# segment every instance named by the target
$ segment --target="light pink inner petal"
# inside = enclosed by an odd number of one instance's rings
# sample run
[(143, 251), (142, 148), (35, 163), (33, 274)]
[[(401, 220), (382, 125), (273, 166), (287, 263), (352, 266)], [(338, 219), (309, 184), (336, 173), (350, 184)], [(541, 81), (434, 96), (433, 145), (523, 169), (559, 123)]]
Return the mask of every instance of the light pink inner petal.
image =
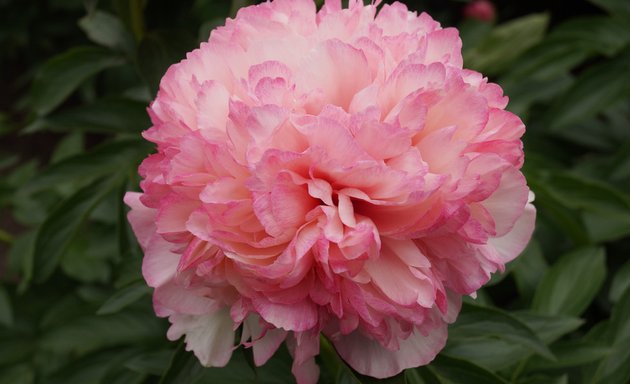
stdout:
[(341, 107), (347, 110), (354, 95), (370, 84), (374, 75), (370, 73), (367, 60), (363, 52), (339, 40), (326, 40), (313, 50), (310, 56), (305, 58), (306, 65), (300, 66), (300, 71), (296, 75), (296, 83), (298, 92), (319, 88), (323, 90), (325, 99), (330, 103)]

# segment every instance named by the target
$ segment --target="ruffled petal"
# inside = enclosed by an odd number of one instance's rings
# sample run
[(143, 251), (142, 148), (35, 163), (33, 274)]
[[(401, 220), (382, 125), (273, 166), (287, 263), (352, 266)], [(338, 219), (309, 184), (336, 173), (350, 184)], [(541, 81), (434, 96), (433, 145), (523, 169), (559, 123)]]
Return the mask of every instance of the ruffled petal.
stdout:
[(213, 313), (202, 315), (192, 315), (176, 314), (169, 317), (169, 320), (172, 324), (167, 333), (169, 340), (176, 340), (185, 335), (186, 346), (186, 350), (193, 351), (195, 355), (203, 366), (210, 367), (222, 367), (226, 365), (230, 359), (233, 349), (234, 338), (233, 323), (228, 310), (224, 308)]
[(393, 376), (405, 369), (427, 364), (433, 360), (446, 343), (447, 331), (446, 323), (424, 335), (416, 329), (405, 339), (399, 341), (399, 349), (390, 351), (374, 340), (356, 331), (333, 340), (333, 344), (340, 355), (349, 365), (359, 373), (381, 379)]

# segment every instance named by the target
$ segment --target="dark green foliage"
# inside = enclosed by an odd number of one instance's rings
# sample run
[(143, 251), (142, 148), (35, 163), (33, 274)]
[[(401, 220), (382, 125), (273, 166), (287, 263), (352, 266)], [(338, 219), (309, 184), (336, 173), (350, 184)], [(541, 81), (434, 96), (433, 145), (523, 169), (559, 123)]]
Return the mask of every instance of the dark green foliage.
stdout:
[[(83, 0), (24, 1), (0, 0), (0, 81), (3, 85), (0, 105), (0, 383), (122, 383), (292, 383), (291, 359), (284, 346), (264, 367), (252, 368), (250, 353), (239, 348), (226, 368), (203, 368), (184, 345), (166, 341), (167, 321), (153, 315), (150, 293), (140, 275), (141, 252), (126, 222), (123, 192), (138, 188), (137, 166), (153, 148), (138, 135), (151, 124), (145, 111), (165, 70), (208, 36), (208, 31), (251, 1)], [(625, 384), (630, 382), (630, 108), (630, 3), (626, 0), (577, 0), (571, 7), (551, 1), (547, 10), (529, 2), (499, 2), (499, 25), (459, 19), (464, 1), (408, 1), (409, 8), (428, 11), (446, 25), (459, 26), (464, 40), (465, 66), (484, 72), (501, 85), (511, 100), (507, 108), (519, 114), (527, 124), (525, 173), (536, 196), (538, 219), (535, 237), (522, 256), (463, 306), (459, 321), (451, 326), (447, 348), (428, 366), (410, 370), (383, 381), (361, 376), (348, 367), (324, 338), (319, 359), (322, 383), (460, 384), (489, 383), (539, 384), (586, 383)]]

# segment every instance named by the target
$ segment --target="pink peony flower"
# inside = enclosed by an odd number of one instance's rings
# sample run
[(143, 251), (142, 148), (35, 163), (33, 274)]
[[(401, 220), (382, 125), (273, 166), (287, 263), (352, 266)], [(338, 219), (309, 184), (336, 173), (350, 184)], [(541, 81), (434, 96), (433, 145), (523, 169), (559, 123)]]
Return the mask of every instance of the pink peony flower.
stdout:
[(496, 18), (496, 10), (494, 5), (491, 1), (487, 0), (474, 0), (467, 4), (463, 9), (463, 14), (464, 18), (469, 19), (475, 19), (484, 22), (493, 22)]
[(411, 12), (401, 3), (378, 7), (351, 0), (348, 9), (341, 9), (340, 0), (328, 0), (318, 13), (312, 0), (279, 0), (241, 9), (236, 17), (212, 32), (208, 42), (169, 69), (149, 110), (154, 125), (143, 136), (158, 146), (140, 167), (142, 193), (128, 193), (124, 199), (132, 209), (128, 217), (145, 254), (142, 271), (153, 292), (156, 315), (170, 318), (169, 340), (183, 337), (204, 366), (224, 366), (234, 350), (234, 330), (242, 326), (241, 344), (252, 348), (256, 365), (263, 365), (284, 341), (293, 357), (293, 372), (299, 383), (315, 383), (319, 371), (314, 359), (319, 350), (319, 334), (327, 336), (343, 359), (358, 372), (378, 378), (390, 377), (404, 369), (429, 363), (446, 343), (447, 325), (456, 319), (462, 295), (471, 295), (521, 252), (532, 234), (535, 215), (526, 181), (519, 170), (523, 162), (521, 137), (525, 129), (518, 117), (504, 110), (507, 102), (500, 87), (474, 71), (462, 69), (461, 43), (456, 29), (442, 27), (428, 15)]

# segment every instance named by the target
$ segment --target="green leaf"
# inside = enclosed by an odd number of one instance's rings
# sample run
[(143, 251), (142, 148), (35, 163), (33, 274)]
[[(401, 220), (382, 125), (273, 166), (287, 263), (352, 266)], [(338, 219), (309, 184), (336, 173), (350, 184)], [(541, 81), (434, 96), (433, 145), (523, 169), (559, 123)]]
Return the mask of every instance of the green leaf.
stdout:
[(540, 246), (537, 240), (533, 239), (524, 251), (513, 263), (512, 273), (514, 277), (517, 288), (520, 294), (523, 298), (531, 299), (544, 273), (549, 268), (544, 257)]
[(52, 274), (68, 245), (90, 213), (96, 206), (117, 184), (114, 180), (107, 178), (97, 181), (83, 188), (65, 200), (51, 212), (40, 228), (35, 241), (33, 275), (36, 282), (43, 282)]
[(612, 350), (610, 347), (604, 345), (592, 343), (580, 339), (576, 340), (571, 340), (557, 343), (552, 347), (552, 351), (558, 360), (552, 362), (541, 359), (535, 358), (529, 361), (525, 369), (528, 371), (540, 371), (549, 370), (554, 371), (587, 364), (598, 361), (608, 356)]
[(84, 138), (82, 134), (78, 132), (72, 132), (65, 136), (57, 145), (52, 155), (50, 162), (55, 163), (72, 156), (76, 155), (80, 153), (84, 150)]
[(50, 329), (61, 326), (75, 319), (83, 316), (92, 315), (92, 309), (74, 293), (66, 295), (62, 298), (55, 301), (55, 306), (51, 306), (41, 317), (41, 321), (39, 323), (42, 329)]
[(0, 325), (3, 325), (9, 327), (13, 325), (13, 312), (11, 302), (8, 294), (5, 288), (0, 284)]
[(81, 358), (73, 358), (62, 367), (46, 378), (46, 384), (93, 384), (112, 383), (112, 378), (108, 377), (108, 373), (122, 365), (136, 353), (136, 350), (130, 349), (122, 349), (113, 350), (109, 350), (99, 351)]
[(622, 297), (623, 293), (627, 291), (630, 287), (630, 261), (627, 261), (615, 274), (610, 287), (609, 294), (609, 300), (612, 302), (617, 302)]
[(192, 353), (185, 350), (185, 343), (181, 342), (178, 348), (173, 354), (169, 365), (162, 375), (159, 384), (194, 383), (201, 375), (204, 368), (200, 365), (198, 360)]
[(601, 362), (596, 371), (594, 383), (609, 384), (626, 384), (630, 379), (630, 348), (627, 347), (630, 345), (630, 288), (626, 290), (613, 309), (609, 325), (605, 330), (605, 337), (614, 348), (605, 360)]
[(110, 134), (114, 133), (138, 135), (140, 131), (150, 127), (150, 122), (146, 110), (147, 103), (124, 98), (105, 98), (77, 108), (61, 111), (52, 115), (41, 117), (26, 129), (30, 132), (48, 130), (56, 132), (89, 132)]
[(354, 371), (349, 368), (337, 353), (332, 344), (325, 336), (320, 335), (320, 353), (319, 357), (321, 358), (323, 369), (326, 370), (333, 379), (335, 383), (354, 384), (361, 384), (361, 382)]
[(13, 154), (2, 152), (0, 152), (0, 170), (5, 170), (17, 164), (18, 162), (19, 158), (17, 154)]
[(276, 352), (269, 362), (257, 370), (257, 374), (250, 368), (243, 353), (234, 352), (228, 364), (222, 368), (203, 368), (193, 354), (185, 351), (183, 342), (174, 354), (170, 365), (161, 378), (160, 384), (183, 383), (193, 384), (214, 383), (247, 384), (254, 382), (262, 384), (286, 384), (294, 382), (290, 369), (291, 364), (286, 349), (282, 347)]
[(463, 340), (454, 340), (450, 339), (442, 353), (454, 357), (460, 358), (493, 371), (497, 371), (503, 369), (513, 369), (515, 363), (531, 356), (532, 354), (531, 350), (513, 342), (489, 336), (485, 337), (470, 338)]
[(106, 375), (102, 381), (103, 383), (114, 384), (141, 384), (147, 381), (147, 375), (140, 373), (124, 368), (120, 368), (118, 369), (113, 369)]
[(39, 115), (46, 115), (58, 106), (85, 81), (89, 78), (107, 68), (123, 64), (122, 58), (105, 49), (93, 47), (76, 47), (51, 59), (43, 66), (34, 80), (31, 90), (30, 97), (31, 108)]
[(149, 153), (150, 149), (146, 142), (135, 139), (129, 139), (104, 143), (88, 152), (77, 155), (54, 164), (26, 183), (19, 191), (23, 194), (28, 194), (69, 182), (89, 181), (116, 172), (126, 172), (145, 156)]
[(563, 206), (582, 211), (582, 218), (588, 234), (589, 239), (595, 242), (614, 240), (630, 234), (630, 197), (608, 184), (595, 180), (586, 178), (574, 173), (550, 173), (546, 179), (548, 190)]
[(611, 56), (620, 51), (630, 40), (630, 30), (624, 20), (601, 16), (592, 16), (588, 17), (570, 19), (557, 27), (540, 43), (530, 49), (521, 56), (508, 71), (500, 83), (511, 89), (510, 83), (520, 84), (537, 80), (549, 80), (560, 75), (568, 74), (571, 70), (587, 59), (599, 53)]
[(98, 315), (115, 313), (135, 302), (144, 296), (150, 293), (151, 291), (144, 281), (141, 281), (130, 285), (118, 291), (101, 306), (97, 312)]
[(125, 363), (125, 367), (139, 373), (145, 373), (160, 376), (164, 370), (168, 365), (173, 355), (173, 350), (167, 349), (161, 350), (141, 353), (134, 356)]
[(28, 364), (23, 363), (23, 364), (16, 365), (5, 367), (0, 368), (0, 383), (23, 384), (30, 384), (35, 383), (35, 369)]
[(108, 289), (100, 285), (90, 285), (86, 284), (78, 287), (76, 291), (77, 295), (84, 301), (91, 304), (99, 305), (106, 301), (110, 293)]
[(559, 376), (535, 375), (531, 375), (524, 379), (519, 380), (517, 384), (569, 384), (568, 377), (565, 373), (565, 375)]
[(586, 209), (582, 216), (590, 238), (595, 242), (603, 242), (617, 240), (625, 237), (630, 234), (630, 212), (619, 210), (612, 208), (603, 208), (592, 207)]
[(513, 61), (528, 49), (535, 45), (543, 38), (549, 19), (548, 14), (532, 14), (509, 22), (499, 25), (484, 39), (474, 48), (466, 52), (463, 59), (467, 66), (485, 74), (496, 75), (501, 73), (510, 67)]
[(622, 146), (618, 152), (613, 160), (610, 173), (610, 179), (614, 181), (622, 181), (625, 179), (630, 179), (630, 142)]
[(22, 335), (20, 335), (15, 338), (5, 339), (0, 337), (0, 366), (18, 364), (19, 362), (28, 360), (34, 353), (36, 349), (36, 341)]
[(593, 116), (579, 122), (559, 127), (554, 129), (552, 135), (589, 149), (601, 151), (610, 151), (615, 149), (619, 145), (620, 140), (614, 137), (614, 132), (611, 128), (609, 123), (603, 119), (597, 116)]
[(620, 15), (630, 17), (630, 4), (625, 0), (587, 0), (590, 2), (600, 7), (608, 12), (613, 15)]
[(448, 356), (441, 354), (427, 367), (432, 371), (439, 376), (446, 379), (453, 384), (508, 384), (505, 380), (490, 371), (483, 368), (468, 361), (461, 359)]
[(571, 44), (563, 40), (547, 38), (539, 44), (526, 51), (512, 67), (507, 71), (502, 79), (501, 84), (505, 82), (519, 84), (526, 80), (548, 80), (566, 73), (572, 68), (582, 62), (589, 56), (589, 52), (577, 49)]
[(528, 312), (512, 312), (511, 314), (530, 327), (544, 343), (549, 344), (555, 341), (566, 334), (574, 331), (584, 324), (584, 320), (578, 318), (567, 316), (554, 316), (544, 315)]
[(26, 290), (31, 279), (32, 279), (34, 251), (34, 241), (36, 237), (36, 231), (29, 231), (17, 238), (10, 250), (8, 256), (10, 270), (15, 272), (21, 276), (21, 280), (17, 290), (19, 294), (22, 293)]
[(605, 256), (604, 248), (589, 247), (577, 250), (563, 256), (545, 273), (533, 300), (532, 309), (542, 314), (555, 315), (559, 314), (577, 316), (581, 314), (590, 304), (602, 286), (606, 275)]
[(58, 327), (51, 329), (44, 334), (41, 340), (41, 345), (43, 349), (57, 353), (68, 353), (85, 354), (92, 351), (122, 345), (133, 345), (161, 340), (165, 331), (164, 322), (156, 317), (151, 313), (137, 310), (129, 311), (108, 315), (97, 315), (74, 318)]
[(68, 276), (84, 283), (99, 283), (104, 284), (108, 282), (111, 274), (111, 268), (110, 263), (114, 261), (117, 257), (117, 245), (115, 241), (115, 234), (111, 227), (93, 223), (89, 225), (83, 224), (84, 236), (76, 236), (72, 239), (62, 255), (61, 262), (61, 267), (64, 273)]
[(528, 112), (532, 104), (547, 102), (558, 96), (571, 86), (573, 81), (572, 77), (567, 74), (561, 74), (545, 79), (536, 79), (528, 77), (526, 81), (522, 79), (514, 81), (505, 80), (501, 79), (499, 82), (504, 89), (505, 94), (509, 96), (508, 110), (518, 115), (525, 120)]
[(616, 54), (630, 42), (630, 28), (628, 27), (627, 20), (605, 16), (591, 16), (587, 17), (573, 18), (563, 23), (556, 28), (550, 36), (550, 39), (565, 43), (577, 51), (592, 52), (596, 52), (608, 56), (612, 56)]
[(422, 367), (408, 369), (404, 371), (407, 383), (408, 384), (445, 384), (442, 380), (426, 366)]
[(628, 93), (630, 89), (630, 77), (626, 75), (630, 69), (630, 50), (615, 58), (596, 65), (591, 66), (579, 76), (571, 87), (552, 107), (547, 114), (547, 119), (552, 130), (557, 130), (561, 127), (584, 120), (601, 112)]
[(97, 10), (80, 19), (78, 23), (80, 27), (86, 34), (90, 40), (100, 45), (113, 49), (128, 53), (132, 53), (134, 49), (134, 41), (133, 37), (127, 30), (121, 21), (113, 15), (103, 11)]
[[(135, 255), (131, 250), (122, 254), (121, 259), (121, 263), (119, 263), (116, 273), (116, 279), (114, 283), (114, 288), (122, 288), (137, 281), (142, 279), (141, 266), (142, 260), (140, 255)], [(140, 247), (136, 244), (130, 245), (130, 247)]]
[(465, 19), (458, 27), (459, 32), (462, 40), (462, 50), (465, 52), (472, 49), (491, 33), (493, 25), (490, 23), (474, 19)]
[(611, 208), (618, 210), (630, 212), (630, 198), (622, 192), (618, 190), (611, 185), (593, 179), (589, 179), (578, 175), (565, 172), (554, 172), (549, 174), (545, 181), (550, 185), (550, 190), (556, 197), (562, 201), (564, 205), (573, 209), (587, 209), (593, 207), (604, 209)]
[(546, 358), (554, 360), (553, 356), (547, 347), (527, 325), (511, 315), (498, 309), (464, 303), (461, 311), (456, 322), (449, 327), (449, 342), (454, 343), (465, 343), (467, 339), (483, 337), (493, 337), (517, 344), (529, 350)]
[(527, 178), (531, 189), (536, 193), (536, 205), (539, 209), (539, 218), (548, 218), (557, 228), (563, 232), (577, 245), (585, 245), (589, 244), (589, 237), (584, 225), (579, 219), (579, 213), (566, 207), (561, 197), (556, 196), (551, 190), (546, 180), (542, 180), (530, 174)]
[(610, 337), (614, 344), (622, 343), (625, 339), (630, 339), (630, 289), (626, 289), (622, 296), (613, 308), (611, 316), (609, 329)]

